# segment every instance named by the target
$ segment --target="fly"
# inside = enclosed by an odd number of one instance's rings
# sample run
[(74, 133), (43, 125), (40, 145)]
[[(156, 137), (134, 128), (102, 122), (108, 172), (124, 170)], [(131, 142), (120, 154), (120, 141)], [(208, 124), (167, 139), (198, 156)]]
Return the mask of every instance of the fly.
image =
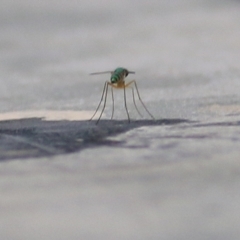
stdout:
[(119, 89), (123, 89), (124, 93), (124, 104), (128, 119), (128, 122), (130, 122), (130, 118), (127, 106), (126, 95), (126, 88), (131, 87), (132, 91), (133, 101), (135, 107), (138, 113), (141, 117), (143, 117), (138, 108), (136, 104), (135, 99), (134, 87), (135, 87), (137, 94), (139, 100), (144, 108), (151, 118), (155, 120), (153, 116), (149, 111), (143, 102), (140, 96), (136, 81), (134, 80), (131, 81), (127, 83), (125, 83), (125, 79), (128, 75), (129, 74), (133, 74), (136, 72), (130, 71), (126, 70), (128, 69), (122, 68), (117, 68), (113, 71), (108, 71), (92, 73), (90, 74), (93, 75), (109, 73), (111, 74), (110, 81), (106, 81), (104, 85), (101, 98), (96, 110), (90, 120), (92, 120), (96, 114), (103, 100), (104, 100), (104, 104), (101, 112), (96, 124), (98, 124), (105, 109), (106, 105), (108, 90), (109, 87), (111, 87), (112, 99), (113, 104), (112, 105), (112, 113), (111, 120), (113, 119), (114, 113), (114, 101), (113, 88)]

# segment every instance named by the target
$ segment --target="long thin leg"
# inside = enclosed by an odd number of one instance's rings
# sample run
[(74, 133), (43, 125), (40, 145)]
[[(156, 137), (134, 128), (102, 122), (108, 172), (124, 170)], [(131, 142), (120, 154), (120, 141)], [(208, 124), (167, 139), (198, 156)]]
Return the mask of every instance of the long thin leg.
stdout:
[(135, 79), (134, 81), (135, 87), (137, 91), (138, 97), (143, 106), (146, 111), (151, 117), (154, 121), (155, 119), (153, 116), (149, 111), (141, 99), (138, 89)]
[(108, 90), (109, 83), (108, 82), (104, 83), (106, 84), (106, 91), (104, 92), (106, 92), (104, 100), (104, 105), (100, 115), (96, 123), (97, 125), (99, 121), (100, 120), (102, 115), (104, 111), (106, 106), (106, 102), (107, 98)]
[(113, 119), (114, 113), (114, 98), (113, 91), (113, 87), (111, 86), (112, 100), (112, 112), (111, 121)]
[(124, 84), (124, 100), (126, 112), (127, 114), (129, 124), (130, 122), (130, 118), (127, 107), (126, 96), (126, 87)]
[(137, 107), (135, 100), (134, 88), (132, 88), (132, 90), (133, 102), (138, 113), (141, 117), (143, 117), (138, 108)]
[(102, 95), (100, 101), (96, 110), (92, 117), (91, 116), (90, 121), (93, 119), (97, 112), (101, 104), (105, 93), (107, 82), (105, 82), (104, 87), (102, 93)]
[(155, 120), (155, 119), (152, 114), (151, 114), (147, 108), (144, 104), (142, 100), (141, 101), (140, 93), (139, 93), (137, 85), (135, 80), (132, 80), (132, 81), (128, 83), (125, 87), (127, 87), (133, 83), (134, 83), (137, 93), (139, 99), (144, 108), (149, 115), (149, 117), (150, 115), (152, 119)]

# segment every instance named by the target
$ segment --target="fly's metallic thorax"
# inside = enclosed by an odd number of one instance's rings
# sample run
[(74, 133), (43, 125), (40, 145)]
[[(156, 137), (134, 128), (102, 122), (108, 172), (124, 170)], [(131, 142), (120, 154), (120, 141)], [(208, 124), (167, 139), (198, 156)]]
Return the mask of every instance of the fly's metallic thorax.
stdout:
[(115, 69), (111, 76), (111, 83), (113, 83), (124, 82), (124, 78), (127, 77), (128, 73), (129, 73), (127, 69), (122, 68), (119, 68)]

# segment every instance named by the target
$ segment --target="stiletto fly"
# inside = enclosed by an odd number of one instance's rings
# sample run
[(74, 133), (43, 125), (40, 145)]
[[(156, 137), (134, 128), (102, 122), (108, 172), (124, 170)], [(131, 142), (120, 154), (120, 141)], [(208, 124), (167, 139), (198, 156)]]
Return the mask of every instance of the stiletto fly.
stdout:
[(125, 83), (125, 79), (128, 75), (129, 74), (133, 74), (136, 72), (130, 71), (126, 70), (128, 69), (122, 68), (117, 68), (113, 71), (108, 71), (91, 73), (91, 75), (93, 75), (109, 73), (111, 74), (110, 81), (106, 81), (103, 89), (101, 98), (96, 110), (90, 120), (92, 120), (96, 114), (104, 98), (104, 104), (101, 112), (96, 124), (98, 124), (105, 109), (106, 105), (108, 90), (109, 87), (111, 87), (112, 99), (113, 104), (112, 107), (112, 113), (111, 120), (113, 119), (114, 113), (114, 101), (113, 88), (119, 89), (123, 89), (124, 93), (124, 101), (125, 109), (127, 114), (128, 120), (130, 123), (130, 118), (127, 106), (126, 95), (126, 88), (131, 87), (132, 89), (133, 102), (136, 109), (139, 115), (142, 117), (142, 115), (139, 110), (136, 104), (134, 91), (134, 87), (135, 87), (137, 94), (139, 100), (146, 111), (152, 119), (155, 119), (151, 113), (149, 111), (143, 102), (140, 96), (136, 81), (134, 80), (131, 81), (127, 83)]

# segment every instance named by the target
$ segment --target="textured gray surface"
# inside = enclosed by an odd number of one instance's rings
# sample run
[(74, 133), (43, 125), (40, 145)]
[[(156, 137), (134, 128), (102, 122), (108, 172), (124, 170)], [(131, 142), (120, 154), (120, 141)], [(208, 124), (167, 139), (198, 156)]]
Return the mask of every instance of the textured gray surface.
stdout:
[[(159, 239), (165, 240), (180, 239), (239, 239), (240, 202), (240, 129), (240, 71), (239, 67), (240, 55), (239, 1), (193, 1), (189, 0), (163, 1), (90, 1), (21, 1), (1, 0), (0, 19), (0, 120), (0, 213), (0, 239), (22, 240), (31, 239)], [(139, 119), (128, 124), (121, 91), (116, 91), (115, 121), (108, 120), (111, 116), (111, 105), (109, 100), (103, 119), (96, 125), (85, 120), (95, 109), (100, 98), (104, 81), (108, 80), (109, 75), (89, 76), (91, 72), (111, 70), (119, 66), (126, 67), (136, 72), (135, 78), (144, 101), (158, 121)], [(131, 118), (138, 118), (129, 94), (128, 99)], [(48, 114), (47, 119), (41, 118)]]

